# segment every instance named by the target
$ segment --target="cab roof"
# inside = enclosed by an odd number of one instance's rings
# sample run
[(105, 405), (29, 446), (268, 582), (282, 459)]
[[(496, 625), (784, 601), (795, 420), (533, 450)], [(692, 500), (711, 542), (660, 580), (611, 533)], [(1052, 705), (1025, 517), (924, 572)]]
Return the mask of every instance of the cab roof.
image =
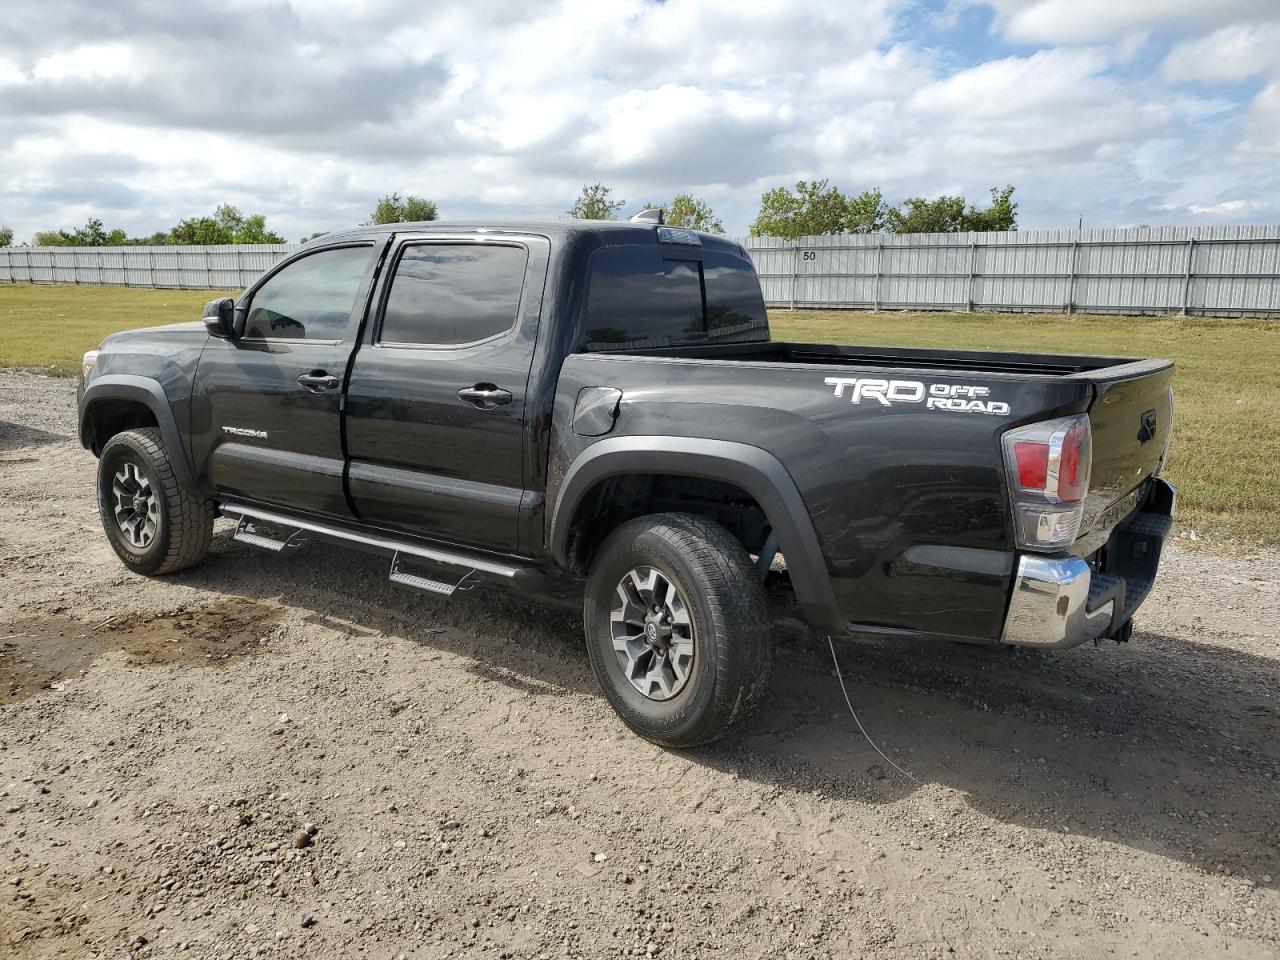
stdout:
[[(498, 221), (422, 221), (360, 226), (323, 235), (312, 240), (307, 245), (385, 235), (391, 233), (471, 234), (478, 233), (509, 234), (518, 233), (541, 235), (551, 240), (563, 242), (577, 238), (594, 237), (601, 245), (644, 244), (656, 242), (659, 225), (652, 222), (565, 219), (502, 220)], [(694, 231), (703, 246), (715, 249), (741, 249), (739, 244), (720, 235)]]

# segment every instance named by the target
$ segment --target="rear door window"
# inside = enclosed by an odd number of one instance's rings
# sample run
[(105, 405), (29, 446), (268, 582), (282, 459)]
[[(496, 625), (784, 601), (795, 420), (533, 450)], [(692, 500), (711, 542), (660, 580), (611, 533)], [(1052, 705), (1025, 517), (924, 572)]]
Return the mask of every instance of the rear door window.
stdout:
[(704, 310), (699, 262), (695, 259), (667, 259), (656, 245), (652, 247), (638, 246), (608, 247), (597, 250), (592, 256), (584, 332), (587, 350), (630, 349), (667, 346), (676, 343), (697, 342), (705, 339)]
[(385, 305), (379, 338), (381, 343), (454, 346), (485, 340), (511, 330), (515, 323), (526, 269), (527, 253), (523, 246), (475, 243), (467, 244), (426, 243), (407, 246), (399, 258)]
[(645, 349), (710, 342), (738, 342), (767, 339), (767, 317), (759, 284), (749, 260), (718, 250), (670, 250), (656, 244), (652, 247), (637, 245), (601, 248), (592, 255), (581, 350)]

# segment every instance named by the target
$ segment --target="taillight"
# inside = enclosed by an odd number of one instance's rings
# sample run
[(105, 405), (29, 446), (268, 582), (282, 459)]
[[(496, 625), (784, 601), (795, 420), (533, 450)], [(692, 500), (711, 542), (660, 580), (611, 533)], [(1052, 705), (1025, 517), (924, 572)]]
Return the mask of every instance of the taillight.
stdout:
[(1017, 466), (1019, 485), (1025, 489), (1043, 489), (1047, 479), (1049, 448), (1047, 444), (1023, 441), (1014, 443), (1013, 448)]
[(1020, 547), (1036, 550), (1058, 550), (1067, 548), (1077, 536), (1083, 513), (1083, 502), (1088, 492), (1091, 458), (1091, 432), (1087, 415), (1077, 415), (1034, 424), (1008, 431), (1003, 436), (1005, 463), (1012, 493), (1016, 537)]

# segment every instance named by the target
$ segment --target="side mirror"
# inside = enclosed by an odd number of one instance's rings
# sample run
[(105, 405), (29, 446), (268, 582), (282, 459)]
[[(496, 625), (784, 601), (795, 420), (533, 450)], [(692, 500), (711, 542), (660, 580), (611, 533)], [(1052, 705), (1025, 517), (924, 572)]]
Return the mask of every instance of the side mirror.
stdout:
[(235, 326), (235, 302), (230, 298), (221, 298), (209, 301), (204, 309), (203, 321), (209, 333), (213, 336), (224, 339), (237, 339), (237, 333)]

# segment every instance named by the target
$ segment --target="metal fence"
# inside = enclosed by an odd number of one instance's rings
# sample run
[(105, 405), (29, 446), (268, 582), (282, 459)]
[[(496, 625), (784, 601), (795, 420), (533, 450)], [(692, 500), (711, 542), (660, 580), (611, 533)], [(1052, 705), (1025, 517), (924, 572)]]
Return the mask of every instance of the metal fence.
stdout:
[[(1214, 227), (994, 233), (818, 236), (792, 241), (766, 237), (744, 239), (758, 270), (769, 306), (887, 310), (962, 310), (1098, 312), (1133, 314), (1280, 315), (1280, 226)], [(297, 245), (264, 245), (44, 248), (0, 248), (0, 283), (104, 284), (229, 290), (243, 288)]]
[(1245, 226), (1212, 228), (1179, 228), (938, 234), (821, 236), (790, 241), (765, 237), (744, 238), (759, 273), (769, 306), (887, 310), (968, 310), (1217, 315), (1280, 315), (1280, 227)]
[(85, 247), (20, 247), (0, 248), (0, 283), (74, 284), (231, 290), (245, 288), (272, 265), (298, 246), (294, 244), (252, 245)]

